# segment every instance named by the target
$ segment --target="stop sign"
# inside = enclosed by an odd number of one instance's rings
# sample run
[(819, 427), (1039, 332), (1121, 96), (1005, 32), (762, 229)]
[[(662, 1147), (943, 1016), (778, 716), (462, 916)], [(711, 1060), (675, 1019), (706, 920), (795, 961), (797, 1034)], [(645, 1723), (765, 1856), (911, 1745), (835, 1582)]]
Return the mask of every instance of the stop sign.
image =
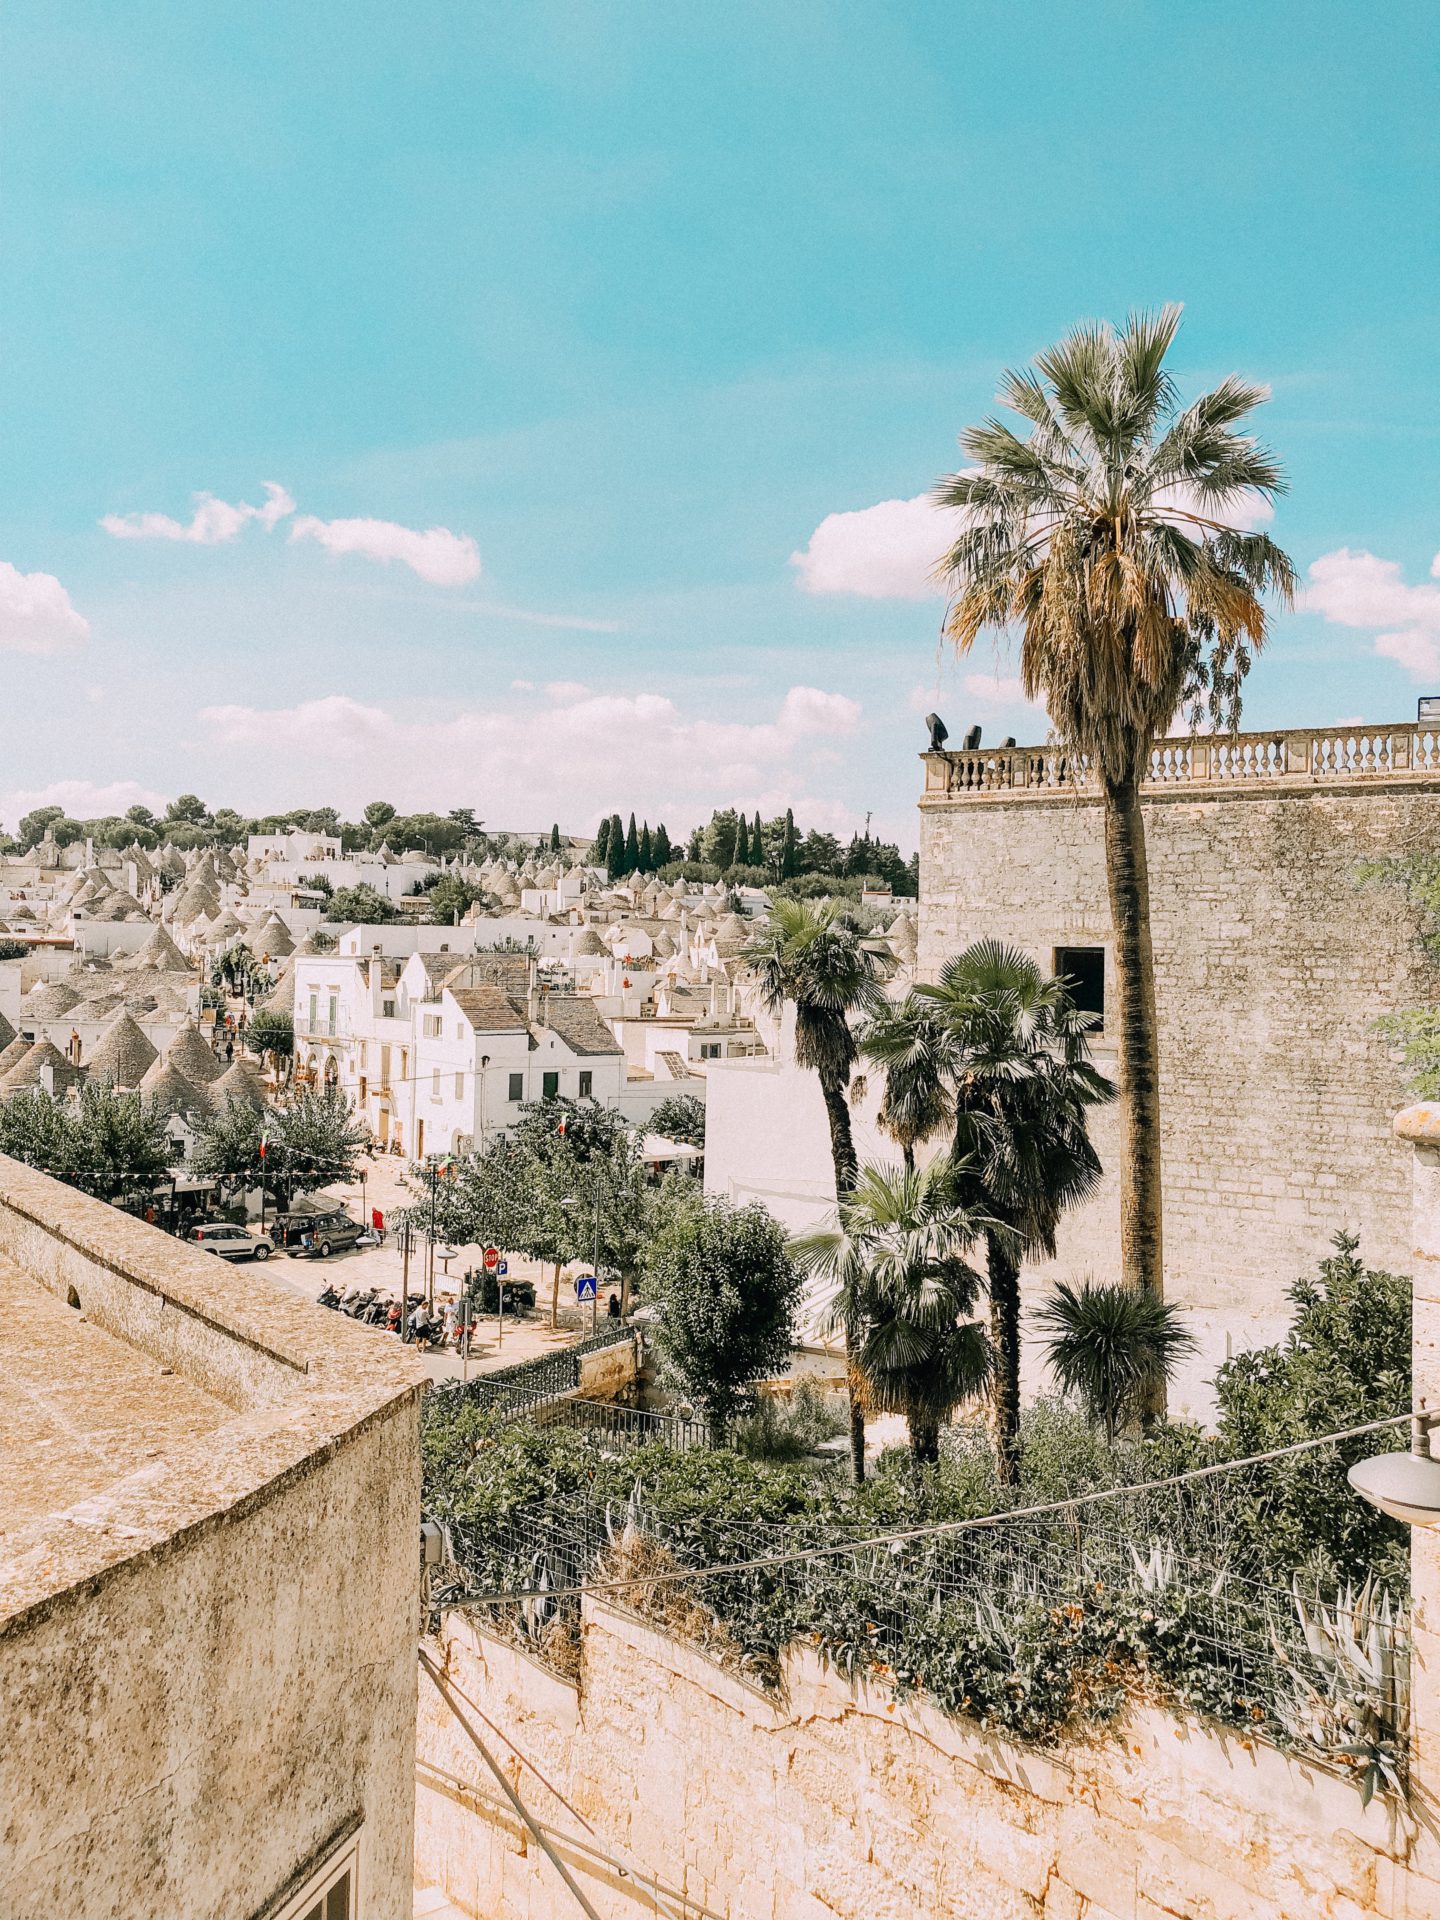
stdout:
[(499, 1264), (500, 1254), (498, 1248), (491, 1246), (487, 1246), (483, 1256), (485, 1268), (490, 1271), (494, 1271)]

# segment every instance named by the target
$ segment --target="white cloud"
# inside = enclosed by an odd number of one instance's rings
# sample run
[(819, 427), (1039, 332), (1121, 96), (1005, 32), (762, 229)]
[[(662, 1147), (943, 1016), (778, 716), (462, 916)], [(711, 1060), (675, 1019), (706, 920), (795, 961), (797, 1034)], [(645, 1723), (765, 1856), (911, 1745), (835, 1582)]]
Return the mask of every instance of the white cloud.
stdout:
[(985, 711), (1021, 708), (1044, 716), (1044, 706), (1029, 699), (1019, 676), (995, 672), (987, 674), (972, 673), (961, 676), (960, 690), (963, 703), (976, 706)]
[(234, 705), (206, 708), (199, 717), (236, 805), (263, 807), (283, 802), (292, 790), (297, 764), (342, 808), (355, 809), (381, 789), (400, 807), (470, 805), (495, 824), (521, 828), (533, 818), (589, 820), (621, 803), (677, 830), (726, 802), (770, 815), (792, 804), (809, 824), (822, 819), (837, 830), (854, 824), (850, 811), (811, 792), (811, 775), (837, 738), (854, 733), (861, 720), (860, 704), (844, 695), (798, 685), (787, 692), (771, 719), (756, 722), (687, 717), (670, 698), (654, 693), (623, 695), (580, 691), (552, 705), (462, 711), (427, 720), (337, 694), (276, 710)]
[[(803, 591), (816, 594), (844, 594), (877, 599), (918, 599), (942, 597), (946, 589), (934, 577), (936, 567), (966, 524), (965, 510), (936, 507), (929, 493), (910, 499), (885, 501), (866, 509), (830, 514), (817, 527), (806, 548), (789, 556)], [(1253, 529), (1273, 517), (1273, 506), (1259, 494), (1247, 494), (1222, 512), (1210, 507), (1203, 514), (1239, 528)], [(1189, 489), (1176, 487), (1162, 494), (1162, 510), (1200, 511)]]
[(188, 524), (158, 512), (103, 515), (99, 525), (114, 537), (122, 539), (159, 539), (211, 546), (232, 541), (252, 520), (268, 532), (295, 510), (295, 501), (279, 483), (266, 482), (262, 485), (267, 498), (263, 505), (232, 504), (205, 492), (195, 494), (196, 508)]
[(10, 563), (0, 561), (0, 650), (39, 654), (54, 652), (87, 640), (90, 632), (89, 623), (73, 605), (66, 590), (55, 576), (44, 572), (22, 573)]
[(923, 599), (942, 595), (944, 590), (932, 577), (937, 564), (958, 535), (964, 517), (955, 509), (936, 509), (927, 493), (909, 500), (888, 500), (866, 509), (830, 514), (819, 524), (805, 548), (789, 556), (802, 590), (814, 594), (846, 594), (869, 598)]
[(553, 681), (545, 684), (544, 692), (551, 700), (561, 703), (569, 703), (584, 698), (590, 690), (583, 683), (572, 681)]
[(350, 518), (325, 521), (313, 516), (302, 516), (292, 524), (290, 541), (314, 540), (334, 555), (357, 554), (384, 562), (399, 561), (425, 580), (436, 585), (462, 585), (479, 577), (482, 568), (475, 540), (442, 527), (416, 530), (392, 522), (370, 518)]
[(85, 819), (124, 814), (132, 805), (143, 805), (154, 811), (164, 811), (167, 799), (132, 780), (98, 784), (84, 779), (65, 779), (37, 789), (17, 789), (0, 794), (0, 820), (8, 830), (15, 828), (22, 816), (41, 806), (60, 805), (71, 818)]
[[(1301, 605), (1336, 624), (1355, 629), (1384, 628), (1374, 639), (1376, 654), (1394, 660), (1417, 681), (1440, 679), (1440, 586), (1407, 584), (1401, 565), (1366, 552), (1343, 548), (1320, 556), (1308, 569)], [(1440, 578), (1440, 557), (1437, 553), (1431, 567), (1432, 578)]]
[(510, 686), (513, 691), (528, 692), (535, 692), (535, 682), (530, 680), (516, 678), (511, 681)]

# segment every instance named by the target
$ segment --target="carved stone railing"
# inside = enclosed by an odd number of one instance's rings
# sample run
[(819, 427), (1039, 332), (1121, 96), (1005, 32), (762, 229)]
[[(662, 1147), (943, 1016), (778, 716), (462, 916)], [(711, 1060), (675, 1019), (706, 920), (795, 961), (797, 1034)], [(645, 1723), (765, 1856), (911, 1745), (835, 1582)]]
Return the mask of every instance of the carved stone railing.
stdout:
[[(1401, 724), (1167, 738), (1152, 746), (1145, 787), (1163, 790), (1203, 788), (1276, 788), (1440, 777), (1440, 728)], [(1097, 782), (1088, 758), (1055, 746), (924, 753), (926, 799), (1095, 792)]]

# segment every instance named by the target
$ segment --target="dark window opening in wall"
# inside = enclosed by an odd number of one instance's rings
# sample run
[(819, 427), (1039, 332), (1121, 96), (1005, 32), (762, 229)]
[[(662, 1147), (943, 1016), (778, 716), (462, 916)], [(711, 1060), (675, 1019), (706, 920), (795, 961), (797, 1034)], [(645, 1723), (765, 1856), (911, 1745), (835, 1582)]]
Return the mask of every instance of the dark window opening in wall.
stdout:
[(1091, 1033), (1103, 1032), (1105, 1017), (1105, 955), (1103, 947), (1061, 947), (1054, 951), (1054, 973), (1066, 980), (1073, 1003), (1080, 1010), (1096, 1016)]
[(542, 1079), (542, 1098), (547, 1101), (557, 1098), (559, 1093), (559, 1072), (544, 1072)]
[(523, 1073), (511, 1073), (508, 1077), (508, 1100), (513, 1103), (522, 1101), (524, 1096), (524, 1078)]
[(591, 1070), (582, 1070), (579, 1074), (579, 1098), (592, 1098), (593, 1074)]

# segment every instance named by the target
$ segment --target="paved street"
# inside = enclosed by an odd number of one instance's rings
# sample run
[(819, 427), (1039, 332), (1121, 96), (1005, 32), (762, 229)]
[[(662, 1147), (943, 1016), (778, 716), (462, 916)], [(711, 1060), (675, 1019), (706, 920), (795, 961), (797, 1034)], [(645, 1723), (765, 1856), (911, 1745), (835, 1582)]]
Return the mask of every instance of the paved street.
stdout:
[[(387, 1222), (386, 1244), (334, 1254), (328, 1259), (291, 1259), (276, 1253), (266, 1271), (314, 1300), (331, 1280), (343, 1291), (355, 1286), (378, 1287), (398, 1297), (402, 1288), (404, 1261), (390, 1225), (395, 1207), (413, 1203), (414, 1196), (403, 1184), (407, 1163), (395, 1156), (364, 1161), (365, 1185), (334, 1183), (325, 1190), (341, 1196), (351, 1216), (368, 1221), (371, 1208), (379, 1207)], [(537, 1312), (524, 1321), (506, 1315), (502, 1329), (495, 1315), (486, 1315), (468, 1361), (469, 1374), (491, 1371), (542, 1356), (572, 1344), (589, 1325), (550, 1329), (549, 1312), (553, 1268), (513, 1255), (508, 1257), (510, 1279), (528, 1278), (537, 1290)], [(466, 1269), (480, 1267), (484, 1249), (470, 1244), (452, 1249), (443, 1242), (437, 1249), (435, 1285), (437, 1303), (449, 1292), (458, 1295)], [(448, 1350), (421, 1356), (432, 1380), (460, 1378), (467, 1369), (460, 1356)], [(410, 1260), (409, 1292), (420, 1292), (424, 1281), (424, 1240), (417, 1243)], [(575, 1308), (573, 1280), (562, 1273), (559, 1298), (562, 1311)], [(378, 1340), (395, 1337), (378, 1328), (373, 1330)], [(570, 1272), (583, 1270), (578, 1262)]]

